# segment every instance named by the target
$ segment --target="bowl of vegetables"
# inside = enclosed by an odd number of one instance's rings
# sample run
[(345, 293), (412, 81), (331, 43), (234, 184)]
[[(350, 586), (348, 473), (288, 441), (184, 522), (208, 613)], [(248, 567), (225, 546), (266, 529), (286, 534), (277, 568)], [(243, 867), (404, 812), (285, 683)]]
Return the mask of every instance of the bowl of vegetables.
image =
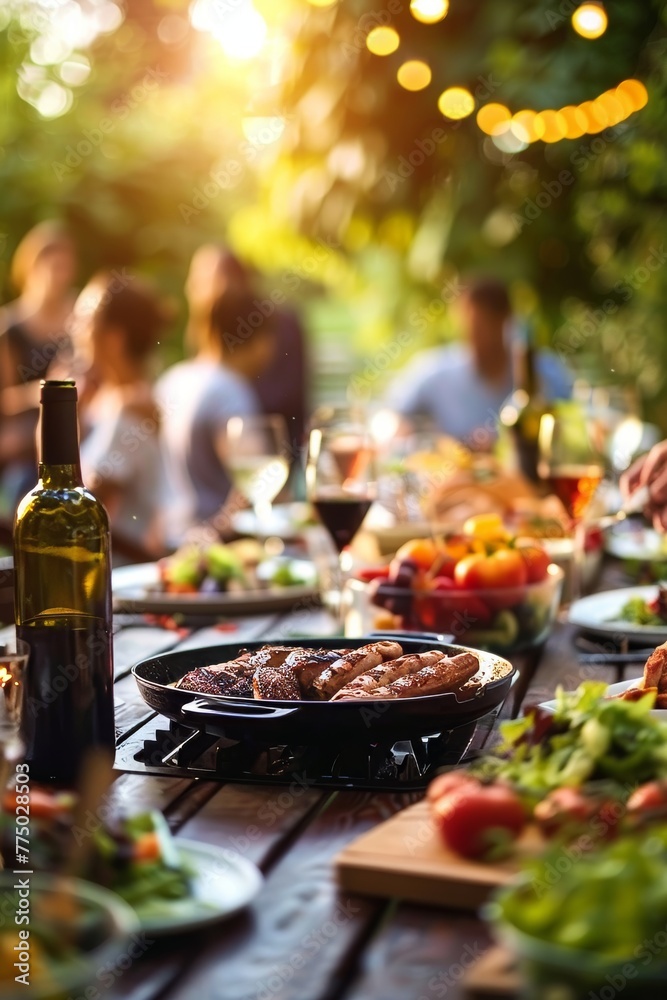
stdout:
[(561, 843), (542, 856), (525, 862), (521, 874), (499, 893), (486, 910), (499, 940), (518, 957), (529, 999), (554, 995), (572, 1000), (588, 1000), (592, 997), (610, 999), (622, 993), (624, 1000), (664, 997), (667, 987), (667, 825), (663, 825), (623, 836), (583, 853)]
[(128, 952), (132, 937), (139, 929), (139, 922), (133, 910), (125, 901), (109, 890), (80, 879), (50, 874), (17, 875), (8, 871), (0, 873), (0, 994), (4, 1000), (47, 1000), (76, 995), (91, 983), (100, 982), (98, 975), (101, 970), (112, 969), (117, 961)]
[(461, 533), (435, 538), (413, 540), (402, 546), (388, 566), (365, 572), (349, 583), (353, 617), (355, 610), (359, 620), (352, 627), (450, 633), (462, 644), (504, 655), (535, 647), (546, 639), (554, 623), (560, 603), (564, 576), (563, 570), (552, 562), (542, 545), (533, 538), (513, 538), (496, 515), (470, 518)]

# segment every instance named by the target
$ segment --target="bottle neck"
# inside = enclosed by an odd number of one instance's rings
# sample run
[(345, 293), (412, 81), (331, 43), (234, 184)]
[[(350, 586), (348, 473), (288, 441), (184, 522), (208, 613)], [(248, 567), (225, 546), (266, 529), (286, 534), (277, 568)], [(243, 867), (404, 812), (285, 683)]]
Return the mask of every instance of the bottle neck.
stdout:
[(58, 489), (84, 486), (83, 485), (80, 463), (78, 461), (74, 463), (54, 464), (48, 464), (42, 461), (39, 465), (39, 477), (40, 483), (43, 487), (51, 489)]
[(41, 409), (40, 448), (40, 475), (46, 474), (61, 478), (68, 472), (80, 476), (80, 464), (78, 434), (78, 420), (76, 395), (70, 397), (42, 398)]
[(514, 390), (523, 390), (527, 395), (529, 399), (538, 395), (538, 387), (535, 368), (535, 358), (533, 346), (525, 340), (519, 338), (513, 347), (512, 365), (513, 369), (513, 382)]

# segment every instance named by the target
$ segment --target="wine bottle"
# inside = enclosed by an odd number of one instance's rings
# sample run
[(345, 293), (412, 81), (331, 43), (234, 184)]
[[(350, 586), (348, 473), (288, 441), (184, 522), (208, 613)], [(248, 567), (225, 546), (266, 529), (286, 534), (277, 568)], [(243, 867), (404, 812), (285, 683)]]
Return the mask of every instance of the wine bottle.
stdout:
[(14, 526), (15, 602), (17, 635), (30, 645), (22, 721), (22, 733), (32, 781), (72, 787), (76, 782), (86, 753), (93, 748), (105, 748), (113, 755), (115, 740), (114, 726), (109, 523), (105, 509), (82, 484), (79, 454), (76, 384), (71, 381), (41, 381), (41, 449), (38, 484), (20, 501)]
[(513, 391), (501, 408), (500, 417), (501, 424), (508, 430), (513, 446), (516, 467), (525, 477), (534, 482), (538, 482), (539, 434), (541, 418), (547, 410), (547, 405), (542, 396), (536, 370), (535, 351), (529, 331), (525, 330), (515, 334), (512, 345), (512, 361)]

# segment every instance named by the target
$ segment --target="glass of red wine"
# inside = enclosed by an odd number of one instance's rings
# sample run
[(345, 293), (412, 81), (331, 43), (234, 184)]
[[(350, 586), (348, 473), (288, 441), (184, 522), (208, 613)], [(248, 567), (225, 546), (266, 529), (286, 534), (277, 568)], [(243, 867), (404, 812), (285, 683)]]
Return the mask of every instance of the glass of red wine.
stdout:
[(352, 542), (376, 496), (375, 449), (371, 433), (361, 424), (342, 422), (336, 424), (314, 427), (310, 433), (306, 474), (307, 496), (331, 539), (337, 552), (336, 577), (334, 592), (340, 627), (344, 627), (345, 608), (343, 595), (345, 579), (344, 549)]
[(591, 503), (604, 477), (605, 469), (603, 453), (603, 443), (597, 439), (597, 427), (577, 403), (559, 403), (552, 413), (547, 413), (541, 419), (539, 435), (539, 454), (538, 471), (540, 478), (547, 482), (551, 490), (561, 501), (570, 518), (574, 537), (572, 593), (573, 599), (579, 596), (582, 590), (583, 570), (586, 546), (586, 521)]

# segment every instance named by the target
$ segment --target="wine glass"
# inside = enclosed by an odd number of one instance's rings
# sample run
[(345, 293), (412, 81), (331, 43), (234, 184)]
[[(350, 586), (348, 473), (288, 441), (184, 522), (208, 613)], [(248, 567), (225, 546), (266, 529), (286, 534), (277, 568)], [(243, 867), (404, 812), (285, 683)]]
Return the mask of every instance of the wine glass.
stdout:
[(256, 517), (257, 533), (269, 533), (272, 515), (272, 503), (287, 481), (289, 474), (289, 443), (284, 419), (281, 415), (234, 416), (228, 421), (225, 446), (226, 464), (235, 487), (252, 506)]
[(312, 429), (310, 433), (306, 474), (307, 495), (337, 550), (337, 578), (334, 588), (337, 599), (339, 625), (344, 628), (344, 614), (343, 589), (345, 574), (343, 550), (354, 538), (376, 496), (375, 465), (375, 448), (371, 433), (362, 425), (342, 423)]
[(556, 407), (554, 412), (543, 415), (540, 423), (538, 473), (540, 478), (548, 482), (551, 490), (562, 502), (571, 520), (574, 536), (572, 595), (573, 599), (581, 595), (586, 542), (586, 519), (589, 508), (604, 476), (603, 442), (598, 439), (599, 427), (589, 420), (585, 411), (575, 403), (564, 403)]
[[(23, 756), (24, 747), (20, 734), (20, 728), (24, 689), (23, 679), (29, 656), (29, 645), (22, 640), (10, 639), (0, 643), (0, 796), (1, 798), (10, 780), (12, 771)], [(0, 854), (0, 870), (3, 866), (2, 858)]]

